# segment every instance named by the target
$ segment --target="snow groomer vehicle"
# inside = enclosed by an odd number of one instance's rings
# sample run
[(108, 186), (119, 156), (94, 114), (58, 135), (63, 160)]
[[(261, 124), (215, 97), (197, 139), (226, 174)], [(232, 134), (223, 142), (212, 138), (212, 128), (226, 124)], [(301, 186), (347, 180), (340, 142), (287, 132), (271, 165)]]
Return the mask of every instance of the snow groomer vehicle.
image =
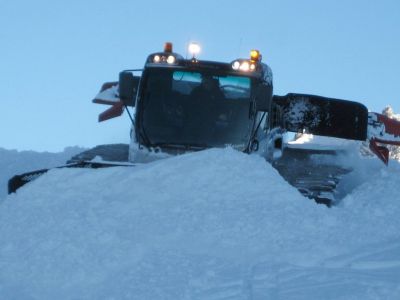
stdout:
[[(125, 70), (119, 73), (119, 81), (104, 83), (93, 103), (110, 105), (109, 109), (99, 115), (99, 121), (104, 121), (121, 115), (125, 109), (131, 122), (131, 141), (129, 145), (101, 145), (73, 157), (65, 167), (104, 167), (126, 165), (132, 166), (157, 159), (205, 149), (230, 147), (246, 153), (260, 155), (273, 165), (285, 179), (307, 197), (328, 205), (334, 201), (336, 187), (341, 176), (351, 171), (328, 160), (314, 159), (321, 156), (334, 157), (338, 153), (337, 149), (301, 147), (288, 143), (286, 137), (287, 133), (308, 134), (363, 142), (368, 145), (370, 151), (387, 164), (389, 160), (389, 151), (385, 145), (400, 145), (400, 123), (383, 115), (369, 112), (363, 104), (357, 102), (305, 94), (290, 93), (282, 96), (274, 95), (272, 70), (263, 60), (259, 50), (252, 50), (248, 58), (235, 59), (230, 62), (205, 61), (198, 58), (201, 49), (198, 44), (193, 43), (188, 46), (189, 58), (174, 52), (172, 43), (166, 43), (163, 50), (149, 55), (142, 69)], [(14, 192), (21, 186), (48, 170), (40, 170), (13, 177), (9, 183), (9, 192)], [(101, 156), (103, 161), (92, 159)]]

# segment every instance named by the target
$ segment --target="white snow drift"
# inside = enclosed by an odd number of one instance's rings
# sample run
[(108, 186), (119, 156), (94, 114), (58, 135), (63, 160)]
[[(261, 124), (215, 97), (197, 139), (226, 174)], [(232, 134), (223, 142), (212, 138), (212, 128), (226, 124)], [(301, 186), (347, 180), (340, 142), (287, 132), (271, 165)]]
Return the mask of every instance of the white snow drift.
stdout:
[(329, 209), (301, 196), (296, 189), (287, 184), (271, 166), (260, 157), (246, 155), (230, 149), (214, 149), (162, 160), (135, 167), (119, 167), (99, 170), (81, 169), (59, 169), (51, 171), (0, 202), (0, 295), (6, 299), (400, 299), (400, 197), (398, 191), (400, 184), (400, 163), (393, 161), (387, 169), (371, 160), (367, 161), (369, 174), (359, 171), (362, 183), (337, 206)]
[(77, 147), (68, 147), (63, 152), (57, 153), (43, 152), (10, 150), (4, 149), (0, 147), (0, 200), (6, 196), (7, 192), (7, 183), (10, 178), (15, 175), (34, 170), (53, 167), (65, 164), (66, 161), (76, 154), (82, 152), (85, 148)]

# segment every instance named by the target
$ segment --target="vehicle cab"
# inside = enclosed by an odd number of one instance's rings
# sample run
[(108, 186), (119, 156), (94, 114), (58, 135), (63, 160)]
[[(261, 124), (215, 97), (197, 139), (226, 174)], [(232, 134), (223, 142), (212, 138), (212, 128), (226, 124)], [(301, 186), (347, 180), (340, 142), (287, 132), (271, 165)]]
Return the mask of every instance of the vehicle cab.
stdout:
[[(135, 119), (131, 147), (131, 160), (135, 161), (140, 152), (160, 152), (174, 154), (205, 149), (213, 147), (223, 147), (230, 146), (242, 151), (248, 151), (252, 141), (255, 137), (255, 131), (262, 112), (269, 112), (272, 99), (272, 71), (266, 64), (261, 63), (261, 56), (258, 51), (252, 50), (250, 59), (239, 59), (229, 63), (198, 60), (196, 56), (197, 45), (189, 45), (193, 56), (189, 59), (185, 59), (180, 55), (172, 51), (172, 44), (167, 43), (163, 52), (154, 53), (148, 56), (140, 78), (135, 78), (131, 71), (123, 71), (120, 75), (119, 89), (120, 99), (135, 107)], [(136, 94), (131, 94), (134, 89)]]

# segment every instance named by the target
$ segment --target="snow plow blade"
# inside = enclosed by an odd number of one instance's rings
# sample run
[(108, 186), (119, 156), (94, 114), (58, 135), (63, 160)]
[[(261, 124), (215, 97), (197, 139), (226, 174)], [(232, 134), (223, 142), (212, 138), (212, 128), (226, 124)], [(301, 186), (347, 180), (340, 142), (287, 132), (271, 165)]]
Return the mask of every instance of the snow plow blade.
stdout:
[[(51, 169), (42, 169), (17, 175), (11, 178), (8, 182), (8, 194), (14, 193), (20, 188), (26, 184), (36, 179), (42, 175), (46, 173)], [(57, 167), (52, 169), (68, 168), (90, 168), (94, 169), (111, 167), (118, 166), (128, 166), (125, 164), (106, 163), (100, 162), (85, 161), (77, 162)]]
[(363, 141), (367, 140), (368, 110), (364, 105), (357, 102), (337, 99), (305, 94), (299, 94), (291, 93), (284, 96), (273, 96), (273, 109), (275, 109), (280, 119), (276, 120), (278, 126), (281, 126), (288, 131), (295, 132), (302, 132), (316, 135)]

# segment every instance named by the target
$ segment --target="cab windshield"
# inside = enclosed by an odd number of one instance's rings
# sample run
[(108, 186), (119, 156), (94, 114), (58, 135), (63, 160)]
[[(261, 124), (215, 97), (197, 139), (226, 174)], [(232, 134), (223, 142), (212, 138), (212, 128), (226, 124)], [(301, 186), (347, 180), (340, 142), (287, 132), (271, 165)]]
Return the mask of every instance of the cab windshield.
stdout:
[(144, 91), (142, 95), (139, 121), (141, 125), (141, 137), (144, 142), (152, 146), (163, 145), (181, 145), (191, 147), (221, 147), (227, 145), (240, 149), (244, 149), (248, 142), (253, 120), (251, 113), (251, 93), (252, 81), (249, 77), (214, 74), (198, 71), (194, 72), (163, 69), (148, 70), (144, 85)]

